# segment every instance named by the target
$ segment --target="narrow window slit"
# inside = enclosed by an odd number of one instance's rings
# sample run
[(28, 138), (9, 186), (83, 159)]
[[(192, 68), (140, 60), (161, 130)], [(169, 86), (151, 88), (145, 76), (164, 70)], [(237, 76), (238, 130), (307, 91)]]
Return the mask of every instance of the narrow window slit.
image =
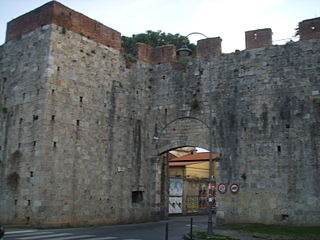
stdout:
[(281, 146), (279, 144), (277, 147), (278, 152), (280, 153), (281, 151)]

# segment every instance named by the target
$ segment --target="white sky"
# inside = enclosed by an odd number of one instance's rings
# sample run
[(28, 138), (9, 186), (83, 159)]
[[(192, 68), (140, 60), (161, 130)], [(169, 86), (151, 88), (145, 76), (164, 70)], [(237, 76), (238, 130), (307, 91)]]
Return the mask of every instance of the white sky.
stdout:
[[(215, 37), (220, 36), (222, 39), (222, 51), (226, 53), (231, 52), (237, 49), (241, 50), (245, 48), (245, 43), (244, 32), (246, 31), (264, 28), (272, 28), (274, 44), (284, 44), (275, 40), (291, 38), (295, 34), (295, 29), (300, 21), (320, 16), (320, 0), (60, 0), (59, 2), (100, 22), (107, 26), (119, 31), (122, 35), (129, 36), (133, 34), (142, 33), (149, 29), (154, 31), (161, 30), (167, 33), (179, 33), (183, 35), (193, 32), (200, 32), (204, 34), (208, 37)], [(6, 27), (6, 23), (11, 20), (48, 2), (48, 0), (0, 0), (0, 46), (4, 43)], [(190, 39), (193, 43), (202, 38), (200, 35), (192, 35)]]

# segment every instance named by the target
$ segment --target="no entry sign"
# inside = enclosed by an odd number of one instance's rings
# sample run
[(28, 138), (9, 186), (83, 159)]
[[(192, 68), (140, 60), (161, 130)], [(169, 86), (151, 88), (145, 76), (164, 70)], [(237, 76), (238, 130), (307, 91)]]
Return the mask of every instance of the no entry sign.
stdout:
[(223, 194), (226, 193), (227, 189), (227, 185), (223, 183), (221, 183), (218, 185), (218, 189), (219, 193)]
[(240, 189), (238, 184), (231, 184), (230, 187), (230, 192), (234, 194), (236, 194), (239, 190)]

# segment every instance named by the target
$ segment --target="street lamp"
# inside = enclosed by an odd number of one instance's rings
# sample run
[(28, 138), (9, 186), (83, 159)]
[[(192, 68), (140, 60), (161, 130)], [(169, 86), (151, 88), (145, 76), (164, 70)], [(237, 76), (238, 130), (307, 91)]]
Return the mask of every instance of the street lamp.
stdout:
[[(190, 56), (192, 54), (192, 50), (188, 48), (187, 43), (188, 42), (184, 42), (182, 46), (178, 49), (177, 50), (176, 52), (178, 56), (183, 57)], [(189, 34), (185, 37), (187, 38), (191, 35), (195, 34), (199, 34), (205, 37), (206, 38), (207, 38), (204, 34), (197, 32), (193, 32)]]
[[(213, 234), (213, 223), (212, 219), (213, 195), (214, 192), (213, 183), (214, 185), (212, 173), (213, 169), (212, 150), (212, 89), (210, 85), (209, 90), (209, 97), (208, 101), (209, 105), (209, 127), (208, 125), (209, 131), (208, 137), (209, 147), (209, 163), (208, 190), (209, 195), (208, 198), (208, 223), (207, 232), (208, 236), (212, 236)], [(178, 56), (183, 57), (189, 56), (192, 54), (192, 50), (188, 48), (186, 43), (184, 43), (181, 48), (179, 48), (176, 52)], [(194, 32), (187, 35), (186, 38), (191, 35), (194, 34), (199, 34), (207, 38), (204, 34), (198, 32)], [(209, 69), (209, 80), (211, 84), (212, 82), (211, 69)]]

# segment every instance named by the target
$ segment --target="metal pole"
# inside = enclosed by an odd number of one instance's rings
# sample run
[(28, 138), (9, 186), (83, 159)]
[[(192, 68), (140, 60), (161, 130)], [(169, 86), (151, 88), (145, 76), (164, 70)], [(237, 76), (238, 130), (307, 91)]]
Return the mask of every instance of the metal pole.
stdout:
[(193, 235), (192, 237), (193, 233), (193, 219), (191, 216), (190, 225), (190, 240), (193, 240)]
[(165, 240), (168, 240), (168, 223), (166, 223), (165, 232)]
[(212, 172), (213, 168), (212, 153), (212, 87), (212, 83), (211, 68), (209, 68), (209, 85), (210, 83), (209, 90), (209, 117), (209, 135), (208, 139), (209, 143), (209, 173), (208, 182), (209, 186), (208, 191), (209, 196), (208, 197), (208, 224), (207, 233), (208, 237), (213, 235), (213, 227), (212, 214), (213, 194), (213, 185)]

